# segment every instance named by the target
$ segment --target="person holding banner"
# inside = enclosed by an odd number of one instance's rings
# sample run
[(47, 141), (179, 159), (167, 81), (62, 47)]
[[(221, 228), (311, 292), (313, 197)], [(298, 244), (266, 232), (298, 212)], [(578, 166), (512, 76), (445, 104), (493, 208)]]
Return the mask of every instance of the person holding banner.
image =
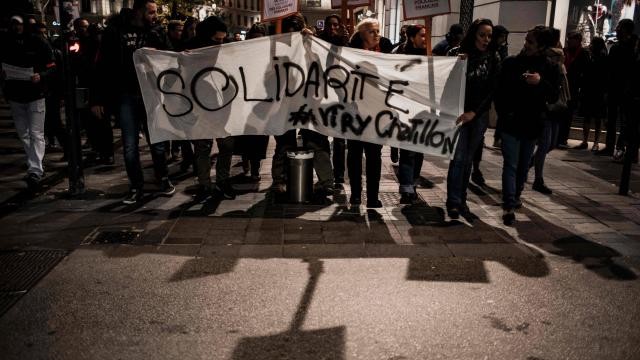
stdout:
[[(399, 158), (399, 183), (400, 181), (399, 191), (401, 195), (400, 204), (415, 204), (419, 202), (416, 191), (415, 181), (419, 179), (424, 157), (423, 153), (400, 149)], [(406, 41), (397, 48), (396, 53), (401, 54), (426, 56), (425, 40), (426, 32), (425, 26), (413, 24), (408, 26), (406, 30)]]
[(503, 162), (502, 181), (503, 213), (503, 223), (509, 227), (515, 223), (515, 210), (523, 205), (520, 198), (527, 176), (536, 140), (541, 136), (543, 128), (543, 116), (547, 109), (547, 104), (554, 104), (559, 97), (560, 81), (558, 68), (549, 60), (544, 52), (546, 35), (544, 27), (535, 27), (527, 32), (524, 46), (519, 55), (505, 59), (499, 79), (495, 102), (499, 120), (498, 125), (501, 130)]
[[(324, 27), (322, 31), (318, 36), (321, 39), (328, 42), (333, 45), (338, 46), (347, 46), (349, 42), (349, 34), (339, 15), (333, 14), (325, 17)], [(335, 186), (343, 186), (340, 184), (344, 184), (345, 162), (346, 143), (344, 139), (333, 137), (333, 147), (332, 160)]]
[(169, 171), (165, 154), (166, 142), (150, 144), (146, 112), (133, 60), (133, 54), (138, 48), (149, 47), (163, 50), (170, 49), (171, 45), (162, 27), (156, 26), (157, 16), (157, 5), (154, 0), (135, 0), (133, 7), (133, 11), (122, 19), (122, 23), (109, 26), (104, 33), (98, 53), (93, 90), (92, 111), (100, 120), (104, 117), (104, 106), (108, 104), (111, 96), (118, 95), (119, 118), (122, 135), (125, 165), (129, 182), (129, 194), (122, 202), (126, 204), (134, 204), (142, 200), (144, 180), (139, 150), (139, 133), (142, 128), (150, 146), (156, 178), (160, 181), (160, 192), (165, 195), (171, 195), (176, 191), (168, 176)]
[[(216, 179), (215, 186), (212, 187), (210, 175), (211, 167), (211, 151), (214, 140), (208, 139), (193, 140), (194, 148), (195, 164), (199, 187), (196, 197), (199, 200), (206, 200), (211, 194), (214, 191), (220, 194), (226, 199), (233, 199), (237, 196), (230, 182), (230, 175), (231, 163), (233, 155), (235, 137), (229, 135), (228, 137), (215, 139), (219, 149), (218, 157), (216, 163)], [(200, 22), (196, 27), (196, 36), (186, 44), (186, 49), (194, 49), (222, 44), (226, 41), (227, 33), (227, 26), (219, 17), (211, 16)]]
[[(350, 202), (353, 206), (361, 204), (362, 181), (362, 157), (364, 152), (366, 159), (367, 208), (381, 208), (382, 204), (378, 197), (381, 173), (381, 155), (382, 145), (355, 140), (347, 140), (347, 161), (348, 173), (350, 180), (351, 191)], [(369, 18), (361, 21), (356, 27), (356, 31), (350, 40), (349, 46), (355, 48), (363, 49), (375, 52), (388, 53), (392, 52), (393, 46), (390, 40), (380, 36), (380, 26), (376, 19)]]
[[(308, 129), (301, 129), (300, 132), (304, 147), (314, 151), (313, 166), (318, 178), (318, 193), (319, 197), (332, 196), (334, 192), (333, 175), (330, 154), (330, 145), (327, 136)], [(272, 163), (272, 172), (273, 182), (272, 189), (278, 192), (283, 192), (286, 188), (286, 176), (287, 172), (286, 163), (286, 153), (297, 146), (296, 135), (296, 129), (288, 131), (282, 135), (275, 136), (276, 146)], [(306, 28), (306, 24), (304, 18), (301, 13), (296, 13), (285, 18), (282, 22), (282, 29), (283, 33), (297, 32), (310, 36), (312, 32)]]
[(471, 174), (472, 162), (474, 155), (484, 136), (488, 123), (488, 117), (483, 115), (489, 110), (496, 86), (497, 77), (500, 70), (500, 59), (495, 50), (489, 47), (493, 30), (493, 25), (490, 19), (477, 19), (472, 24), (462, 40), (458, 55), (467, 59), (466, 85), (464, 111), (457, 119), (457, 123), (460, 124), (459, 137), (454, 156), (449, 165), (447, 180), (447, 198), (446, 205), (448, 214), (451, 219), (457, 219), (461, 215), (468, 219), (475, 218), (466, 204), (467, 196), (467, 190)]

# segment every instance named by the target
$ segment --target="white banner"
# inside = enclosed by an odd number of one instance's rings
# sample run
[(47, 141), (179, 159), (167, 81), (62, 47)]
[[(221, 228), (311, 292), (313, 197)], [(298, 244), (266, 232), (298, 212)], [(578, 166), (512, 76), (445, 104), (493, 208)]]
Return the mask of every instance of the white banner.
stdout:
[(437, 15), (450, 13), (450, 4), (449, 0), (403, 0), (404, 18), (405, 20), (410, 19), (424, 18), (424, 17)]
[(332, 45), (317, 38), (296, 33), (288, 33), (178, 53), (144, 48), (134, 52), (134, 59), (148, 117), (151, 142), (186, 139), (208, 139), (237, 135), (279, 135), (293, 128), (307, 128), (332, 137), (353, 139), (448, 157), (452, 155), (458, 135), (455, 119), (463, 112), (466, 62), (454, 57), (436, 57), (384, 54)]
[(262, 21), (266, 21), (281, 18), (298, 12), (298, 0), (264, 0), (263, 6), (262, 17)]

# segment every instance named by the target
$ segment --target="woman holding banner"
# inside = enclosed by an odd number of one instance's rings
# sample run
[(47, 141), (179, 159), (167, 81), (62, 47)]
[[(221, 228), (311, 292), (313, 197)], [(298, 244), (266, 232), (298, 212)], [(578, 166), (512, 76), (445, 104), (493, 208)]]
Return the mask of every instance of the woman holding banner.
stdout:
[(467, 59), (468, 63), (467, 67), (464, 112), (458, 117), (457, 122), (460, 126), (459, 135), (455, 153), (449, 165), (447, 180), (447, 199), (446, 203), (448, 215), (452, 219), (457, 219), (461, 215), (470, 220), (476, 217), (470, 212), (466, 203), (467, 197), (467, 190), (471, 173), (472, 161), (478, 147), (481, 143), (488, 124), (488, 116), (483, 116), (488, 110), (492, 101), (500, 65), (500, 59), (496, 52), (489, 47), (493, 30), (493, 23), (487, 19), (477, 19), (471, 25), (462, 41), (457, 55)]
[[(415, 204), (419, 201), (416, 192), (415, 182), (420, 176), (424, 155), (423, 153), (400, 149), (399, 168), (399, 191), (401, 195), (400, 204)], [(426, 40), (425, 42), (426, 28), (422, 25), (411, 24), (406, 29), (406, 41), (397, 48), (396, 53), (400, 54), (415, 55), (426, 55)]]
[[(347, 160), (348, 174), (350, 179), (351, 193), (350, 201), (351, 205), (357, 205), (361, 204), (362, 181), (361, 177), (362, 173), (362, 157), (364, 152), (366, 159), (367, 206), (370, 208), (381, 208), (382, 204), (378, 197), (381, 172), (381, 153), (382, 145), (355, 140), (347, 140)], [(393, 47), (390, 40), (380, 36), (380, 29), (378, 20), (369, 18), (361, 21), (356, 27), (356, 31), (350, 40), (349, 46), (355, 48), (363, 49), (383, 53), (390, 53)]]

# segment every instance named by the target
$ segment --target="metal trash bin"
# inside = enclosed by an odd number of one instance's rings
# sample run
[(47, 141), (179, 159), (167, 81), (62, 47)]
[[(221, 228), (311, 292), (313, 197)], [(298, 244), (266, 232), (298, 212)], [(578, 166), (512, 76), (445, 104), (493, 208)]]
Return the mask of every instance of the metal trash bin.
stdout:
[(289, 201), (293, 203), (303, 203), (310, 202), (313, 194), (313, 163), (314, 151), (312, 150), (299, 149), (292, 151), (288, 151), (287, 155), (289, 163), (289, 169), (287, 189)]

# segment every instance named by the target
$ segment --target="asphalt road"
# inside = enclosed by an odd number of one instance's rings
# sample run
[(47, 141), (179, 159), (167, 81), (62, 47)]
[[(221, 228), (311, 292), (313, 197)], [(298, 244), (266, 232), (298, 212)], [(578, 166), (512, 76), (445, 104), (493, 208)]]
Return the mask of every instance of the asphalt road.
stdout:
[(640, 359), (640, 281), (636, 276), (639, 263), (632, 258), (574, 260), (555, 256), (484, 259), (451, 257), (400, 258), (264, 259), (207, 258), (157, 253), (154, 247), (104, 246), (84, 246), (70, 255), (0, 319), (0, 353), (3, 359), (315, 359)]

